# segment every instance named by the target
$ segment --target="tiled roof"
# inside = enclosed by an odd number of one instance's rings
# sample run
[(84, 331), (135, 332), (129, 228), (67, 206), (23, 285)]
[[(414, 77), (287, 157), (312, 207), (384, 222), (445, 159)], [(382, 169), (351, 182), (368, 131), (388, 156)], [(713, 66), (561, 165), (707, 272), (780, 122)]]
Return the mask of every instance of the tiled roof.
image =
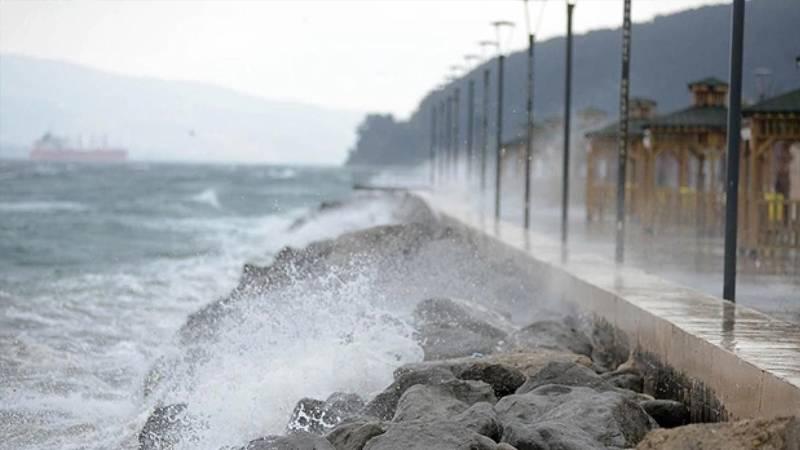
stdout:
[(800, 113), (800, 88), (765, 100), (743, 109), (743, 116), (749, 116), (756, 113)]
[(727, 108), (723, 106), (691, 106), (681, 110), (652, 119), (649, 123), (645, 125), (645, 128), (671, 128), (694, 127), (725, 129), (727, 125)]
[[(604, 127), (586, 133), (586, 137), (617, 137), (619, 130), (619, 121), (607, 125)], [(645, 125), (647, 125), (652, 119), (629, 119), (629, 128), (628, 132), (629, 136), (639, 136), (643, 135)]]
[(728, 83), (715, 77), (707, 77), (702, 79), (691, 82), (687, 85), (690, 87), (696, 85), (707, 85), (715, 87), (718, 86), (728, 86)]

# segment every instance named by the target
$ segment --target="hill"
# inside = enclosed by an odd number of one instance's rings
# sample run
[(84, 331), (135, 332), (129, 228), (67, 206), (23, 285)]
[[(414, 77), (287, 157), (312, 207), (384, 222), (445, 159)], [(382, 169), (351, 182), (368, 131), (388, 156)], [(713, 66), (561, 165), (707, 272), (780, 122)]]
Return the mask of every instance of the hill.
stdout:
[(98, 140), (107, 135), (109, 143), (129, 147), (132, 158), (154, 160), (229, 161), (288, 163), (292, 162), (341, 163), (354, 139), (353, 131), (361, 114), (350, 111), (338, 111), (297, 103), (272, 101), (208, 84), (118, 75), (73, 64), (8, 54), (0, 54), (0, 158), (25, 156), (23, 149), (47, 130), (76, 140), (82, 134), (84, 144), (93, 136)]
[[(668, 112), (689, 104), (689, 97), (686, 88), (688, 82), (709, 76), (728, 80), (729, 40), (731, 8), (728, 4), (689, 10), (633, 25), (631, 82), (632, 95), (648, 97), (658, 101), (658, 112)], [(800, 71), (795, 66), (795, 59), (800, 53), (800, 3), (796, 0), (753, 0), (747, 2), (746, 9), (744, 69), (744, 99), (754, 100), (757, 96), (755, 69), (768, 67), (772, 72), (766, 94), (776, 94), (800, 85)], [(619, 89), (621, 38), (621, 29), (597, 30), (574, 37), (573, 111), (594, 107), (607, 111), (612, 117), (617, 115)], [(368, 142), (384, 142), (390, 139), (361, 135), (348, 160), (349, 164), (418, 163), (428, 156), (427, 140), (430, 133), (430, 109), (439, 99), (435, 93), (427, 92), (409, 121), (398, 121), (395, 126), (408, 129), (404, 131), (392, 131), (391, 135), (412, 135), (411, 145), (400, 143), (390, 151), (384, 146), (379, 151), (369, 146)], [(563, 114), (564, 38), (560, 37), (538, 43), (535, 52), (535, 114), (539, 119)], [(521, 51), (508, 56), (506, 70), (506, 89), (503, 133), (506, 139), (514, 137), (524, 123), (525, 97), (526, 55)], [(466, 92), (466, 79), (479, 80), (484, 65), (455, 82)], [(496, 61), (489, 63), (494, 79)], [(576, 20), (580, 20), (580, 4), (575, 11)], [(494, 86), (489, 101), (494, 102)], [(390, 160), (380, 156), (392, 153)], [(461, 121), (466, 120), (463, 106)], [(479, 89), (476, 101), (481, 102)]]

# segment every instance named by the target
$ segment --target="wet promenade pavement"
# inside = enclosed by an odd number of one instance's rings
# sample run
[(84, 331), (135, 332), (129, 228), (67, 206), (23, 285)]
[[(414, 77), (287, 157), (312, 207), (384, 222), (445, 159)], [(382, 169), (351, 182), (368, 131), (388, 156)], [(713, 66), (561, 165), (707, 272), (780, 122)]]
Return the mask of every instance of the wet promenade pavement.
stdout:
[[(583, 309), (602, 315), (633, 338), (637, 346), (655, 354), (667, 364), (687, 375), (701, 380), (712, 389), (733, 417), (745, 417), (800, 413), (800, 326), (786, 320), (779, 320), (749, 307), (783, 307), (780, 317), (797, 320), (800, 301), (795, 278), (777, 277), (786, 285), (779, 288), (777, 300), (769, 304), (749, 294), (758, 291), (765, 279), (741, 280), (738, 305), (723, 301), (697, 287), (721, 286), (721, 277), (712, 276), (710, 267), (705, 272), (694, 268), (712, 266), (713, 258), (701, 259), (686, 269), (690, 274), (667, 280), (672, 264), (680, 266), (683, 259), (671, 260), (673, 253), (689, 255), (697, 252), (686, 244), (675, 244), (671, 252), (655, 247), (631, 251), (628, 265), (618, 268), (611, 260), (612, 244), (600, 242), (574, 224), (569, 254), (565, 263), (561, 246), (551, 233), (537, 231), (549, 227), (546, 221), (534, 219), (534, 231), (527, 232), (507, 219), (496, 223), (490, 215), (478, 214), (465, 198), (423, 195), (436, 210), (472, 229), (480, 231), (513, 248), (527, 253), (555, 277), (565, 280), (565, 298), (573, 296)], [(644, 270), (638, 268), (642, 261), (649, 261)], [(661, 259), (674, 261), (666, 265)], [(653, 273), (647, 273), (648, 264)]]

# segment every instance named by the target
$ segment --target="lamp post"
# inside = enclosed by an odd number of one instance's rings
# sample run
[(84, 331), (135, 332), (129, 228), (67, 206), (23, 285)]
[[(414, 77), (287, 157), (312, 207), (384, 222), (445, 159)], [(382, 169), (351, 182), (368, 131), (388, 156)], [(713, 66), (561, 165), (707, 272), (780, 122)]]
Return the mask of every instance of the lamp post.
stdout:
[(567, 25), (566, 48), (565, 81), (564, 132), (564, 139), (562, 179), (562, 206), (561, 229), (561, 238), (563, 250), (566, 251), (566, 247), (568, 239), (568, 218), (569, 196), (569, 164), (570, 142), (571, 94), (572, 72), (572, 20), (573, 10), (575, 5), (574, 0), (567, 0)]
[(622, 38), (622, 67), (620, 87), (620, 117), (618, 135), (618, 170), (616, 208), (616, 235), (615, 260), (617, 264), (622, 264), (624, 260), (625, 214), (626, 175), (627, 171), (629, 119), (630, 56), (631, 34), (631, 0), (624, 0)]
[(432, 105), (430, 110), (431, 120), (430, 149), (429, 161), (430, 177), (429, 183), (432, 188), (435, 184), (435, 173), (436, 151), (436, 146), (437, 140), (436, 136), (437, 132), (437, 108), (435, 100), (435, 92), (431, 100)]
[(727, 123), (727, 163), (726, 196), (725, 242), (724, 265), (723, 298), (735, 303), (736, 277), (738, 195), (739, 173), (739, 157), (741, 117), (742, 68), (745, 0), (734, 0), (732, 10), (730, 56), (730, 84)]
[[(481, 156), (480, 179), (481, 196), (484, 198), (486, 189), (486, 174), (488, 151), (488, 146), (489, 100), (489, 90), (491, 69), (487, 64), (483, 72), (482, 110), (481, 115)], [(486, 40), (478, 42), (483, 52), (489, 47), (497, 48), (499, 44), (495, 41)]]
[(502, 157), (503, 149), (502, 144), (503, 118), (502, 114), (503, 106), (504, 65), (505, 57), (502, 46), (502, 34), (504, 29), (512, 28), (514, 23), (507, 21), (496, 21), (492, 23), (495, 29), (497, 35), (498, 51), (498, 65), (497, 118), (496, 141), (495, 191), (495, 201), (494, 216), (496, 221), (499, 221), (501, 213), (501, 190), (502, 168)]
[[(468, 104), (467, 111), (467, 131), (466, 142), (467, 164), (467, 181), (470, 182), (472, 178), (474, 154), (473, 156), (474, 138), (474, 109), (475, 83), (471, 76), (468, 81), (468, 87), (467, 100)], [(479, 56), (472, 54), (468, 54), (464, 56), (466, 64), (466, 71), (468, 74), (471, 67), (471, 62), (475, 60), (479, 60)]]

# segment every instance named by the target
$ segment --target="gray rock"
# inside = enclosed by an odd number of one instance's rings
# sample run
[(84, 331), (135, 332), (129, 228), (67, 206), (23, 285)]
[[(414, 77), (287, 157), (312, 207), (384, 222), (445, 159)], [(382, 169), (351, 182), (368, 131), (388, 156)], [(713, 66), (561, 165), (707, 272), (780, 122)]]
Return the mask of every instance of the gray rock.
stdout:
[(756, 448), (764, 450), (800, 450), (800, 417), (794, 416), (768, 419), (751, 419), (729, 422), (706, 424), (693, 424), (670, 429), (659, 429), (651, 431), (642, 442), (637, 446), (637, 450), (716, 450), (720, 449), (729, 450), (751, 450)]
[(466, 410), (452, 417), (452, 421), (461, 425), (468, 429), (490, 438), (496, 441), (500, 440), (502, 433), (502, 426), (493, 407), (493, 405), (487, 402), (480, 402), (474, 404)]
[(334, 428), (326, 437), (336, 450), (362, 450), (368, 441), (373, 438), (384, 433), (388, 426), (383, 422), (360, 419), (361, 420), (347, 421), (342, 423)]
[(465, 411), (472, 405), (479, 402), (494, 404), (496, 399), (491, 388), (488, 384), (478, 381), (451, 380), (433, 385), (427, 385), (417, 384), (407, 389), (400, 399), (392, 422), (398, 422), (418, 420), (424, 420), (428, 421), (438, 419), (446, 420)]
[(140, 450), (164, 450), (171, 449), (180, 442), (183, 438), (184, 433), (191, 429), (191, 424), (186, 415), (187, 404), (180, 403), (155, 408), (148, 418), (138, 436), (139, 446)]
[(568, 362), (554, 362), (549, 364), (533, 376), (529, 377), (527, 381), (517, 389), (516, 393), (519, 394), (530, 392), (539, 387), (550, 384), (556, 384), (570, 386), (581, 386), (593, 388), (604, 391), (613, 389), (613, 387), (591, 369), (579, 364)]
[(269, 436), (250, 441), (244, 450), (335, 450), (333, 446), (324, 438), (310, 433), (302, 432), (298, 432), (283, 436)]
[(600, 392), (586, 387), (558, 385), (544, 385), (524, 394), (517, 394), (505, 397), (494, 406), (503, 427), (502, 441), (521, 449), (618, 449), (633, 447), (656, 425), (640, 406), (616, 391)]
[(690, 413), (687, 407), (681, 402), (670, 400), (651, 400), (639, 402), (640, 406), (663, 428), (672, 428), (688, 424), (690, 421)]
[(469, 310), (464, 304), (450, 299), (437, 298), (424, 300), (417, 305), (414, 311), (414, 316), (419, 333), (418, 338), (425, 355), (424, 360), (432, 360), (493, 353), (500, 349), (504, 343), (507, 336), (506, 332), (480, 318), (482, 312)]
[(624, 372), (620, 373), (616, 372), (607, 372), (600, 376), (612, 386), (622, 389), (626, 389), (634, 392), (641, 393), (643, 392), (643, 378), (640, 374), (633, 372)]
[(459, 371), (455, 374), (459, 379), (476, 380), (482, 381), (491, 385), (494, 391), (495, 396), (499, 398), (513, 393), (527, 380), (521, 371), (507, 365), (499, 364), (476, 363), (468, 366)]
[(325, 401), (307, 398), (301, 399), (294, 408), (287, 426), (289, 432), (303, 431), (315, 434), (323, 434), (347, 418), (355, 415), (364, 405), (363, 399), (354, 394), (334, 393)]
[(446, 421), (411, 421), (393, 424), (386, 432), (368, 441), (364, 449), (369, 450), (495, 450), (497, 446), (493, 440), (468, 429), (461, 425)]
[(392, 384), (374, 398), (362, 409), (361, 414), (367, 416), (375, 417), (381, 420), (391, 420), (395, 414), (398, 402), (407, 389), (416, 384), (433, 385), (456, 379), (454, 375), (447, 369), (440, 367), (431, 367), (418, 370), (410, 370), (399, 375)]
[(522, 351), (534, 348), (545, 348), (559, 350), (567, 350), (582, 355), (591, 356), (593, 349), (590, 339), (576, 327), (557, 321), (548, 320), (533, 323), (511, 334), (509, 341), (513, 349)]

